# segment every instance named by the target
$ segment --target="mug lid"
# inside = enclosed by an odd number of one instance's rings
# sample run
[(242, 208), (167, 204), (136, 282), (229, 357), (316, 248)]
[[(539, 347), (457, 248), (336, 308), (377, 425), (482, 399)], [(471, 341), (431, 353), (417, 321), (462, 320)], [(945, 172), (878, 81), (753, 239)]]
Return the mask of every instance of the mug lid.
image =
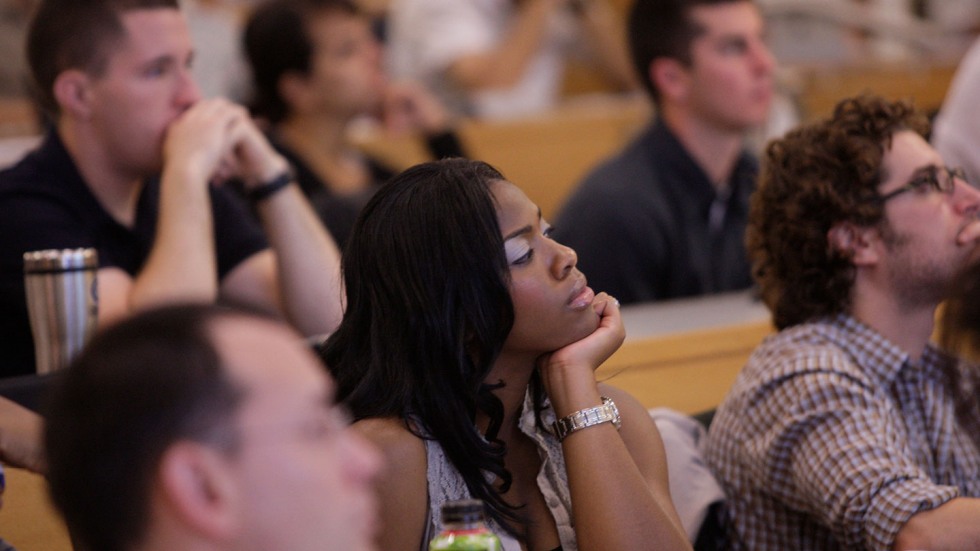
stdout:
[(50, 249), (26, 252), (23, 254), (24, 268), (24, 273), (38, 273), (61, 272), (79, 270), (94, 269), (98, 267), (98, 254), (94, 248), (77, 248), (75, 249)]

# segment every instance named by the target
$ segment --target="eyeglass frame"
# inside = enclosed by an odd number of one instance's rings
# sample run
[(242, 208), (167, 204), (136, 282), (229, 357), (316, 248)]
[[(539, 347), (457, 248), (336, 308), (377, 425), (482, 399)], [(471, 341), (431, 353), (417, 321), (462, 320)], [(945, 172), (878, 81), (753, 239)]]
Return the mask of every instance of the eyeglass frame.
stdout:
[[(875, 202), (882, 204), (909, 191), (919, 190), (926, 185), (930, 185), (934, 191), (946, 194), (952, 194), (955, 189), (956, 178), (968, 184), (964, 169), (960, 167), (953, 167), (932, 165), (919, 170), (920, 174), (913, 176), (910, 181), (901, 187), (885, 194), (877, 196)], [(940, 169), (945, 171), (946, 177), (945, 182), (941, 180), (939, 174)]]

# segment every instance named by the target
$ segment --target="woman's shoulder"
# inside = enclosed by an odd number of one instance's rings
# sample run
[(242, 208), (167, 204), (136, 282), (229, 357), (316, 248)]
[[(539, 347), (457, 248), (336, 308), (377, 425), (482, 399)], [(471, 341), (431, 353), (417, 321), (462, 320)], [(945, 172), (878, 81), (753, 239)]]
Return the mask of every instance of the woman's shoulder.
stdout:
[(609, 397), (615, 403), (622, 419), (630, 419), (630, 425), (638, 424), (643, 427), (648, 428), (655, 425), (652, 420), (647, 409), (634, 397), (627, 391), (614, 386), (603, 383), (599, 383), (598, 388), (602, 396)]
[(429, 518), (428, 503), (427, 460), (425, 442), (410, 430), (404, 419), (394, 417), (364, 419), (352, 424), (352, 429), (374, 444), (382, 454), (385, 466), (375, 480), (375, 487), (379, 498), (382, 526), (379, 542), (379, 549), (418, 549), (418, 543), (424, 539)]
[(359, 420), (352, 425), (352, 429), (375, 445), (389, 461), (396, 460), (400, 463), (416, 464), (420, 462), (424, 469), (425, 461), (425, 444), (422, 438), (410, 430), (409, 426), (404, 419), (397, 417), (378, 417)]
[(598, 383), (597, 386), (599, 391), (602, 396), (608, 397), (614, 401), (618, 407), (625, 407), (631, 409), (638, 408), (646, 410), (639, 401), (627, 391), (617, 387), (604, 383)]

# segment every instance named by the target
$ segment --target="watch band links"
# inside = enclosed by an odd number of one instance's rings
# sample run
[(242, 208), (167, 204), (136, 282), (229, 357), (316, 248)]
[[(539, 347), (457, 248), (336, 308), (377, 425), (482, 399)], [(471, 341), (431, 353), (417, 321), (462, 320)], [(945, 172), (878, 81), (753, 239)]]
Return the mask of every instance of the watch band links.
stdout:
[(596, 407), (586, 408), (575, 412), (556, 421), (553, 425), (554, 431), (560, 443), (569, 435), (579, 430), (609, 422), (613, 423), (615, 427), (619, 429), (621, 421), (618, 409), (615, 404), (609, 397), (602, 396), (602, 405)]

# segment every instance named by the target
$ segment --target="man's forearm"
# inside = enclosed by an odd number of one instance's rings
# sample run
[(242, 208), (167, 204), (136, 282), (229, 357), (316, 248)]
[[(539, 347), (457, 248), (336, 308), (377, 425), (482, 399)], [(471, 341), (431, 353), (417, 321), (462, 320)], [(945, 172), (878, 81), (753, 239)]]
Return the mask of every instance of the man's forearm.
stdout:
[(213, 234), (213, 220), (207, 182), (200, 176), (182, 166), (166, 169), (161, 179), (160, 206), (154, 243), (145, 265), (135, 279), (129, 298), (130, 308), (141, 308), (149, 305), (178, 300), (211, 302), (217, 298), (218, 285)]
[(336, 244), (326, 231), (322, 224), (297, 186), (293, 184), (260, 202), (257, 209), (271, 246), (277, 257), (277, 278), (282, 310), (297, 329), (307, 335), (331, 333), (339, 324), (343, 308), (343, 299), (340, 270), (340, 253)]
[(977, 521), (980, 517), (980, 499), (960, 497), (952, 500), (934, 509), (920, 512), (912, 516), (899, 532), (893, 548), (896, 551), (907, 551), (927, 549), (931, 551), (964, 551), (980, 549), (980, 525)]
[(450, 67), (449, 72), (458, 85), (469, 90), (480, 90), (514, 86), (523, 76), (531, 61), (539, 50), (545, 37), (547, 21), (556, 4), (556, 0), (533, 0), (521, 6), (507, 34), (494, 50), (465, 56), (456, 60)]

